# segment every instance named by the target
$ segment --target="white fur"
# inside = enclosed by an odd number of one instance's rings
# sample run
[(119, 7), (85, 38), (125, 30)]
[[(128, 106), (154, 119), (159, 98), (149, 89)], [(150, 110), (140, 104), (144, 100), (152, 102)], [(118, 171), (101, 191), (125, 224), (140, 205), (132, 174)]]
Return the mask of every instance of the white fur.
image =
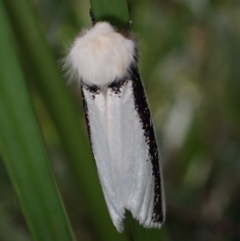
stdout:
[(131, 63), (134, 62), (135, 42), (132, 40), (128, 39), (121, 34), (115, 31), (113, 27), (108, 22), (98, 22), (89, 30), (84, 31), (84, 33), (77, 37), (74, 42), (66, 59), (66, 65), (70, 67), (77, 76), (79, 81), (83, 81), (85, 84), (92, 85), (96, 85), (100, 87), (108, 85), (115, 80), (123, 78), (128, 72)]

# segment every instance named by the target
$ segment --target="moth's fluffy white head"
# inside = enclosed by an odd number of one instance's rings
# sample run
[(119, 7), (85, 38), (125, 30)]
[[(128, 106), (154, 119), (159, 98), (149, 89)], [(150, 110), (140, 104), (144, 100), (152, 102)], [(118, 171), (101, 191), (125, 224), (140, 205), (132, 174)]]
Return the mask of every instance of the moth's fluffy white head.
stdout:
[(101, 86), (104, 86), (109, 84), (115, 80), (123, 78), (127, 73), (132, 62), (134, 62), (135, 44), (133, 40), (128, 39), (121, 34), (115, 31), (113, 27), (108, 22), (98, 22), (89, 30), (84, 31), (81, 35), (76, 38), (66, 59), (66, 65), (70, 67), (77, 76), (79, 80), (82, 80), (85, 84)]

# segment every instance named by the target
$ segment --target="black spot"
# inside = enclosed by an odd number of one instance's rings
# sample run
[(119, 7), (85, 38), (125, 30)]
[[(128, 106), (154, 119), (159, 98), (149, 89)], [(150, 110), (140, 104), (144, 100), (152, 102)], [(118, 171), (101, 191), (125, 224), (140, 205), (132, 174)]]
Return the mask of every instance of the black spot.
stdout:
[(95, 85), (90, 85), (92, 86), (88, 85), (82, 83), (82, 88), (84, 88), (91, 93), (92, 97), (92, 99), (95, 99), (96, 95), (100, 93), (100, 91), (99, 87), (98, 87)]
[(82, 83), (82, 87), (89, 91), (89, 92), (93, 94), (97, 94), (101, 92), (100, 91), (99, 87), (95, 85), (90, 85), (92, 86), (88, 85)]
[(111, 84), (107, 87), (111, 89), (114, 94), (119, 94), (119, 98), (121, 97), (120, 94), (121, 94), (122, 86), (128, 81), (127, 78), (124, 78), (120, 80), (116, 80), (111, 83)]

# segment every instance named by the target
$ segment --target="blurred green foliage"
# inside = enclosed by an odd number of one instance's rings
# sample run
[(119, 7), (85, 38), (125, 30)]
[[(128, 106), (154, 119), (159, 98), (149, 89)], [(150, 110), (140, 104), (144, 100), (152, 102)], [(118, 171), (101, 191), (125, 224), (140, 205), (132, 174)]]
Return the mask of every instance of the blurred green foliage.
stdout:
[[(139, 46), (139, 67), (145, 85), (159, 143), (164, 172), (167, 204), (167, 220), (159, 233), (164, 241), (178, 240), (207, 241), (240, 241), (240, 191), (240, 67), (240, 1), (194, 0), (142, 0), (136, 1), (128, 0), (129, 12), (133, 30), (138, 38)], [(74, 167), (68, 157), (57, 127), (50, 113), (45, 100), (35, 82), (39, 75), (29, 64), (20, 40), (16, 38), (16, 50), (22, 62), (22, 66), (41, 126), (56, 178), (77, 239), (87, 241), (100, 240), (101, 234), (96, 226), (102, 220), (94, 220), (91, 203), (85, 197), (86, 190), (79, 183), (77, 174), (73, 175)], [(56, 63), (63, 58), (70, 43), (82, 28), (91, 26), (89, 14), (89, 1), (43, 0), (35, 0), (34, 5), (36, 14), (44, 34), (45, 39), (50, 47)], [(0, 163), (0, 241), (11, 240), (12, 233), (16, 233), (20, 240), (31, 240), (17, 199), (2, 161)], [(79, 121), (82, 129), (82, 145), (86, 145), (87, 135), (79, 91), (74, 85), (66, 85), (78, 110)], [(78, 160), (87, 163), (94, 162), (89, 148), (86, 152), (86, 159)], [(95, 208), (99, 207), (97, 199)], [(5, 232), (1, 231), (7, 225)]]

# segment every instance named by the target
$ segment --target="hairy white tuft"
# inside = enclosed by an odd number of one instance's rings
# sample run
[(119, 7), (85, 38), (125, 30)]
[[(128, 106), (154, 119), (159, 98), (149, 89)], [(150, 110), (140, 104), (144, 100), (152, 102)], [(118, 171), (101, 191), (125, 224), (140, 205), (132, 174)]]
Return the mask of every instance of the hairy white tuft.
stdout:
[(103, 86), (108, 85), (115, 80), (123, 78), (128, 72), (131, 63), (134, 62), (135, 45), (134, 41), (125, 37), (121, 34), (115, 31), (115, 30), (108, 22), (97, 22), (90, 30), (86, 30), (76, 38), (66, 59), (66, 65), (72, 70), (74, 75), (77, 75), (78, 79), (86, 84), (91, 85)]

